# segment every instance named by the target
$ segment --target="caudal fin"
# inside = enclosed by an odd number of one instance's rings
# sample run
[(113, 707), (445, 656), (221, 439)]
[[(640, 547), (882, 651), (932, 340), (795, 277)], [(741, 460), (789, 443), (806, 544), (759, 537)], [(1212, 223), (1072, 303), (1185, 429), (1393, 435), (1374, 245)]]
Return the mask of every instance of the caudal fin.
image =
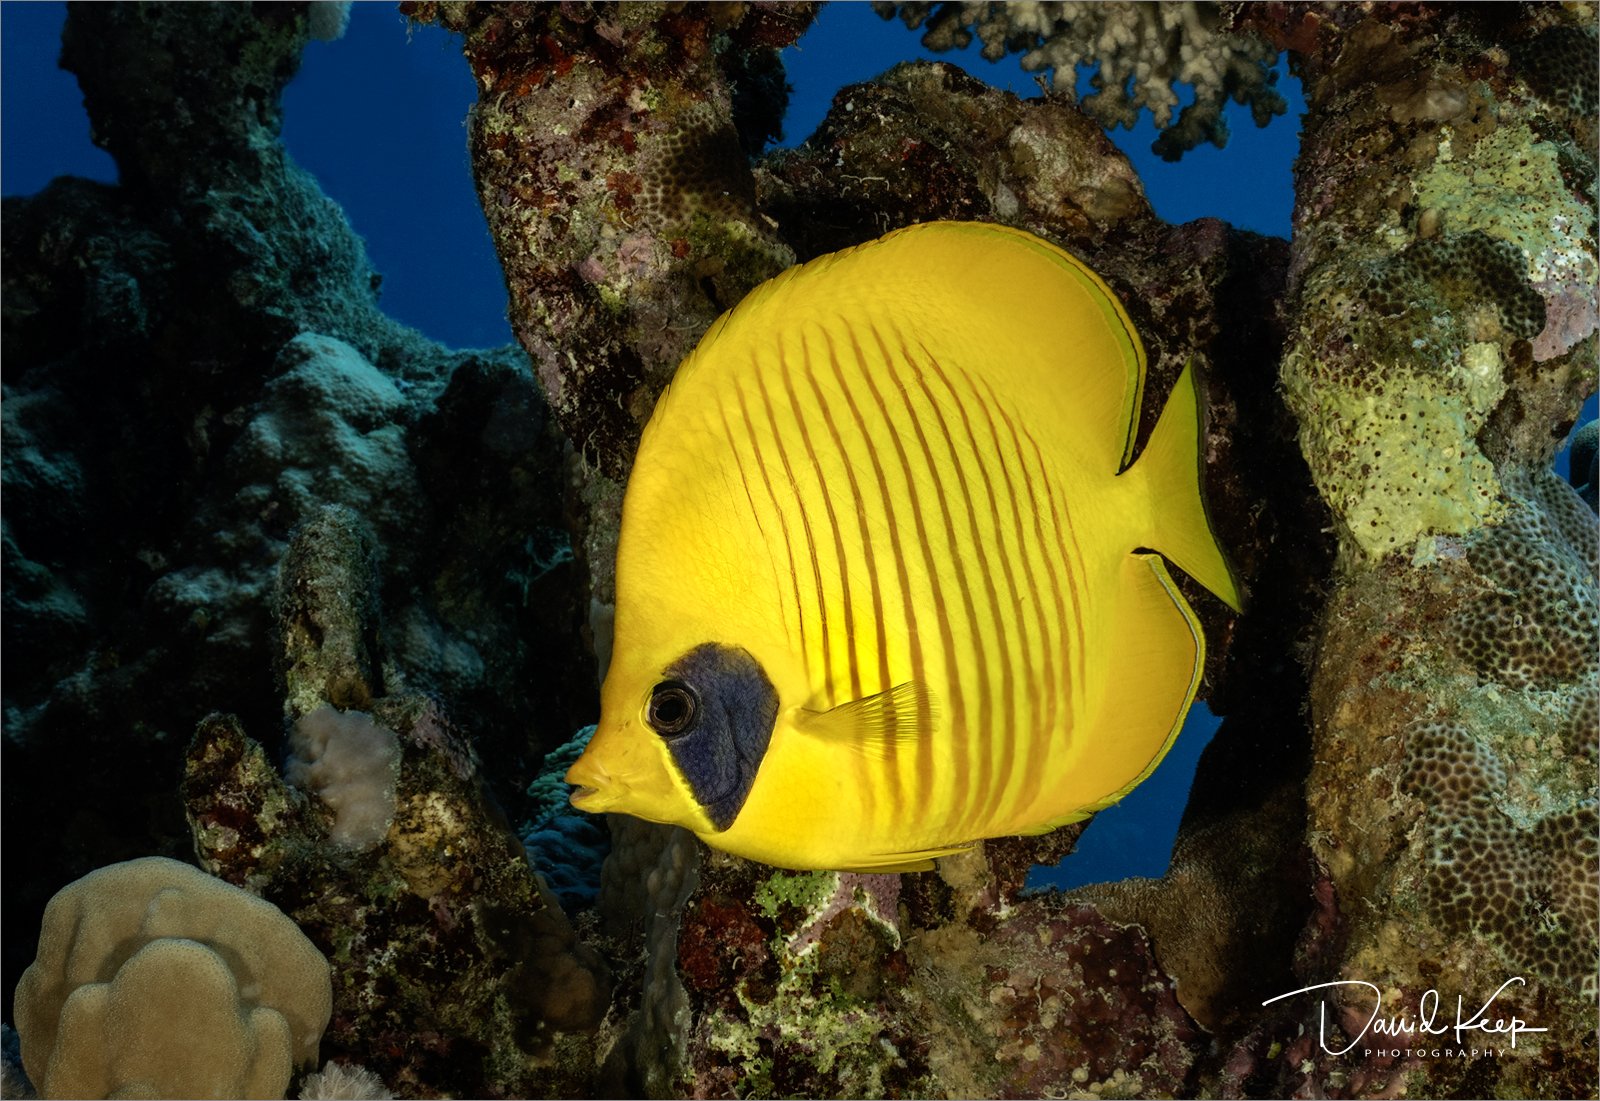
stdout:
[(1243, 610), (1243, 593), (1212, 530), (1205, 508), (1201, 483), (1204, 410), (1192, 362), (1184, 368), (1145, 448), (1133, 466), (1123, 474), (1143, 480), (1148, 489), (1154, 528), (1145, 538), (1147, 547), (1162, 554), (1236, 611)]

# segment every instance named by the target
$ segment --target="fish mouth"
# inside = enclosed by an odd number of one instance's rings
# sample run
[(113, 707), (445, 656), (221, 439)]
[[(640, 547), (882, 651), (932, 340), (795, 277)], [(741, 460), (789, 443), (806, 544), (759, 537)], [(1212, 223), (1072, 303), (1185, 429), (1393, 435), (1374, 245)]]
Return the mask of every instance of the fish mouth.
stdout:
[(569, 804), (575, 808), (591, 813), (606, 811), (616, 804), (620, 791), (609, 775), (595, 775), (597, 770), (575, 766), (563, 779), (574, 788), (569, 795)]

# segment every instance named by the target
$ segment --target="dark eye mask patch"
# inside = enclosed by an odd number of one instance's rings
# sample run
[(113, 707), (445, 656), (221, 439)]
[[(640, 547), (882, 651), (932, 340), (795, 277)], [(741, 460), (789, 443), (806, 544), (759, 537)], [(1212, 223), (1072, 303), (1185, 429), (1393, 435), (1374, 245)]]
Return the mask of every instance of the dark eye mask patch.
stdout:
[(663, 738), (676, 764), (718, 832), (731, 826), (748, 796), (771, 737), (778, 709), (778, 695), (758, 662), (744, 649), (710, 642), (694, 648), (665, 671), (666, 677), (692, 687), (698, 698), (698, 710), (688, 730)]

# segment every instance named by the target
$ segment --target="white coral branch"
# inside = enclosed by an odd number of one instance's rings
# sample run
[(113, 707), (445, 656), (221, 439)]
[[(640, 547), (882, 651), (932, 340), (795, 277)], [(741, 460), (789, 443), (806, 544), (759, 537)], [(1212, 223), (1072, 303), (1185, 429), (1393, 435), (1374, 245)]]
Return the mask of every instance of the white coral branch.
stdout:
[[(964, 48), (976, 32), (988, 60), (1019, 52), (1024, 70), (1051, 72), (1059, 93), (1073, 97), (1077, 65), (1099, 64), (1091, 82), (1096, 92), (1084, 97), (1082, 107), (1105, 127), (1133, 127), (1141, 110), (1149, 109), (1161, 134), (1155, 149), (1170, 160), (1204, 141), (1225, 145), (1228, 131), (1221, 110), (1228, 99), (1250, 107), (1257, 126), (1287, 109), (1274, 84), (1275, 48), (1258, 36), (1224, 30), (1216, 4), (1194, 0), (1160, 3), (1069, 0), (1020, 0), (1010, 3), (975, 0), (894, 3), (879, 1), (874, 7), (887, 18), (896, 14), (912, 29), (927, 24), (922, 43), (932, 50)], [(1173, 117), (1181, 83), (1193, 86), (1196, 100)]]

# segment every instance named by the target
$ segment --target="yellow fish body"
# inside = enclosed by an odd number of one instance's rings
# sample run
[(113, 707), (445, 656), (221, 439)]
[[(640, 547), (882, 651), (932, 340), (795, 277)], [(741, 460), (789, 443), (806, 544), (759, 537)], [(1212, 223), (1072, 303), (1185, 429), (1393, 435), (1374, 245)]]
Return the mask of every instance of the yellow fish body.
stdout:
[(1237, 610), (1241, 596), (1204, 514), (1199, 481), (1200, 408), (1191, 371), (1185, 370), (1142, 454), (1130, 466), (1145, 374), (1144, 351), (1124, 310), (1103, 282), (1072, 255), (1023, 231), (977, 223), (925, 223), (788, 270), (721, 317), (681, 366), (646, 428), (626, 492), (618, 556), (613, 650), (596, 735), (567, 775), (574, 806), (685, 826), (714, 848), (796, 869), (914, 870), (985, 837), (1046, 832), (1116, 801), (1155, 768), (1181, 726), (1204, 666), (1204, 640), (1195, 616), (1169, 577), (1163, 554)]

